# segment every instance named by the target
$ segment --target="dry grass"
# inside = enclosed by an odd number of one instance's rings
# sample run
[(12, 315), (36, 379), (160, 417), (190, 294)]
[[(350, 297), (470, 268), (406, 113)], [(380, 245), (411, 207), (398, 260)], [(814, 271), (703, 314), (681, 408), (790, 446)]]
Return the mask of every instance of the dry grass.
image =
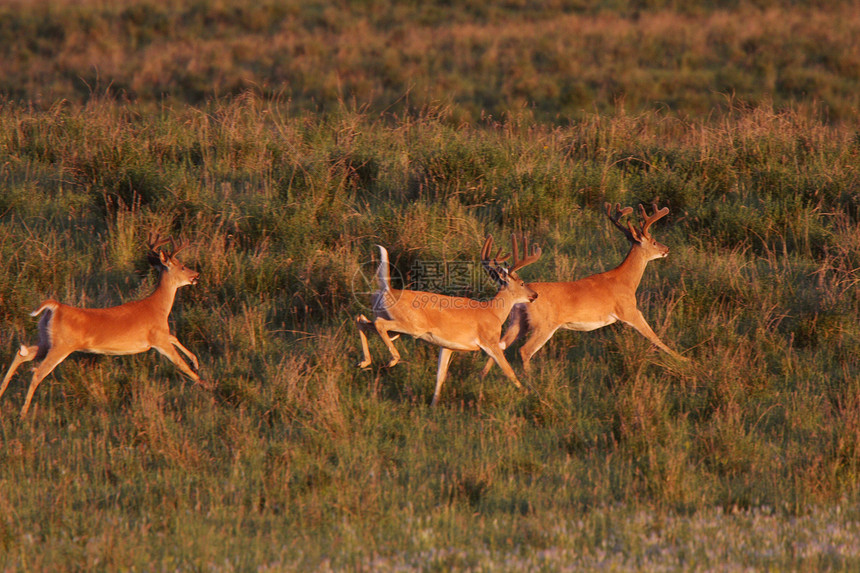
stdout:
[[(851, 62), (856, 16), (844, 5), (827, 8), (642, 11), (636, 20), (596, 9), (558, 14), (538, 5), (531, 20), (513, 7), (397, 8), (390, 27), (370, 15), (343, 21), (333, 7), (283, 4), (283, 20), (266, 19), (275, 5), (228, 2), (199, 4), (214, 18), (206, 33), (190, 4), (123, 2), (99, 9), (61, 1), (40, 12), (22, 3), (14, 16), (21, 25), (67, 21), (62, 46), (79, 47), (86, 17), (110, 23), (156, 18), (128, 29), (93, 25), (88, 41), (94, 51), (119, 46), (117, 90), (127, 89), (145, 53), (156, 65), (173, 52), (175, 98), (158, 105), (102, 95), (39, 100), (29, 86), (52, 58), (38, 40), (2, 44), (5, 51), (32, 50), (29, 68), (13, 58), (0, 79), (21, 84), (0, 107), (0, 362), (36, 333), (28, 312), (46, 297), (101, 307), (146, 295), (154, 281), (142, 252), (150, 229), (190, 239), (187, 262), (201, 271), (201, 284), (181, 290), (171, 319), (178, 338), (200, 357), (204, 375), (218, 386), (212, 394), (190, 385), (159, 355), (70, 358), (37, 390), (31, 419), (17, 421), (27, 373), (18, 374), (0, 404), (0, 568), (13, 569), (558, 569), (569, 568), (856, 569), (860, 376), (857, 126), (832, 111), (855, 105), (849, 96), (783, 106), (783, 91), (755, 106), (697, 90), (696, 77), (714, 56), (739, 78), (773, 57), (778, 84), (799, 55), (830, 52), (830, 37), (850, 47), (815, 65), (822, 78)], [(620, 263), (628, 246), (601, 213), (606, 200), (630, 204), (658, 200), (672, 211), (654, 232), (671, 250), (670, 258), (649, 264), (640, 289), (641, 308), (662, 338), (694, 360), (690, 366), (674, 365), (626, 326), (558, 334), (535, 358), (528, 397), (500, 377), (480, 378), (481, 356), (457, 356), (437, 410), (430, 407), (436, 349), (416, 341), (398, 340), (405, 360), (395, 368), (360, 372), (353, 317), (368, 305), (353, 292), (356, 272), (372, 266), (373, 244), (385, 244), (401, 276), (417, 261), (473, 262), (485, 233), (528, 232), (547, 254), (528, 270), (529, 278), (572, 280)], [(653, 60), (659, 69), (690, 69), (678, 108), (641, 112), (628, 94), (626, 110), (578, 115), (546, 98), (565, 121), (539, 123), (540, 106), (499, 114), (549, 87), (551, 68), (573, 78), (602, 72), (659, 91), (640, 62)], [(204, 97), (253, 71), (267, 81), (236, 96)], [(205, 90), (183, 82), (190, 46), (196, 46)], [(434, 77), (384, 114), (373, 106), (403, 96), (403, 82)], [(45, 89), (72, 95), (73, 65)], [(706, 117), (688, 114), (713, 96), (727, 107)], [(597, 75), (584, 98), (604, 97), (606, 76)], [(159, 14), (187, 14), (156, 36)], [(293, 43), (287, 64), (272, 55), (288, 35)], [(605, 72), (568, 54), (570, 50), (608, 65)], [(414, 93), (437, 103), (452, 88), (449, 104), (424, 106)], [(279, 88), (283, 71), (302, 96)], [(435, 58), (450, 43), (458, 61)], [(416, 15), (426, 18), (408, 29), (396, 23)], [(264, 70), (247, 64), (257, 47)], [(306, 111), (311, 94), (324, 112)], [(217, 53), (243, 44), (232, 59)], [(206, 72), (206, 58), (224, 65)]]
[(686, 7), (613, 11), (596, 2), (587, 7), (546, 4), (498, 7), (484, 11), (471, 4), (405, 6), (374, 3), (374, 10), (360, 3), (341, 4), (227, 1), (191, 3), (123, 2), (106, 7), (95, 3), (51, 2), (49, 11), (29, 2), (4, 8), (0, 37), (5, 64), (0, 76), (0, 90), (12, 99), (25, 99), (48, 107), (60, 98), (78, 101), (106, 92), (141, 101), (202, 101), (238, 94), (251, 88), (292, 101), (295, 109), (335, 109), (342, 102), (355, 102), (380, 110), (400, 110), (450, 104), (456, 119), (475, 120), (487, 114), (498, 117), (528, 109), (543, 121), (564, 122), (595, 110), (605, 112), (620, 106), (634, 112), (663, 105), (684, 117), (726, 108), (727, 94), (756, 103), (772, 100), (779, 106), (796, 101), (816, 102), (832, 120), (850, 121), (856, 110), (860, 19), (852, 2), (783, 6)]

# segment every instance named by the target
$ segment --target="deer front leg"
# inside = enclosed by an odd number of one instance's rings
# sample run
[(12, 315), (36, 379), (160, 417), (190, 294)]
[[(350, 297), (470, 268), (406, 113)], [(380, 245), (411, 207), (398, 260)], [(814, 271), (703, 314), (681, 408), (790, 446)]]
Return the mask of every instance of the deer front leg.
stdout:
[(491, 359), (497, 363), (504, 373), (514, 384), (518, 388), (522, 388), (522, 386), (505, 356), (501, 346), (488, 345), (480, 347), (491, 357)]
[(688, 358), (684, 357), (673, 350), (663, 343), (646, 321), (641, 312), (637, 309), (630, 317), (619, 318), (623, 322), (631, 326), (647, 338), (660, 349), (678, 360), (685, 362), (689, 362)]
[[(500, 341), (500, 345), (503, 351), (511, 346), (517, 339), (523, 331), (527, 328), (525, 312), (521, 310), (519, 306), (515, 306), (508, 323), (508, 327)], [(485, 378), (491, 369), (495, 361), (489, 357), (481, 373), (481, 377)]]
[(190, 359), (192, 363), (192, 367), (195, 372), (199, 372), (199, 363), (197, 357), (189, 350), (183, 345), (180, 342), (174, 335), (170, 335), (169, 339), (171, 344), (178, 348), (181, 351)]
[(197, 373), (193, 371), (183, 359), (174, 346), (172, 344), (168, 345), (152, 346), (156, 350), (169, 360), (187, 376), (192, 379), (195, 383), (200, 384), (205, 390), (212, 390), (212, 385), (202, 379)]

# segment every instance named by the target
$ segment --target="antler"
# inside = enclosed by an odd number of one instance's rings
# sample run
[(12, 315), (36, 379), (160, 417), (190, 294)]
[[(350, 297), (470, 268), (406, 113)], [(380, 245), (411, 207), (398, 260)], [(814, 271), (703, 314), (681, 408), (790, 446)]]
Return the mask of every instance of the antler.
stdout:
[(500, 283), (504, 282), (501, 278), (502, 274), (506, 274), (511, 276), (516, 277), (516, 271), (538, 260), (541, 256), (542, 252), (539, 246), (533, 245), (530, 250), (528, 239), (524, 234), (523, 239), (523, 245), (526, 256), (522, 260), (519, 256), (519, 250), (516, 235), (512, 233), (511, 240), (513, 255), (512, 265), (509, 268), (503, 267), (499, 264), (510, 258), (510, 254), (507, 253), (500, 257), (501, 249), (497, 250), (495, 255), (491, 256), (493, 241), (492, 235), (488, 235), (483, 246), (481, 256), (482, 264), (493, 280)]
[(621, 218), (633, 212), (633, 207), (626, 207), (622, 209), (618, 203), (615, 204), (615, 212), (613, 215), (611, 203), (605, 204), (608, 217), (616, 227), (620, 229), (631, 242), (640, 242), (645, 238), (650, 237), (648, 230), (653, 223), (662, 218), (670, 212), (667, 207), (658, 210), (656, 203), (652, 203), (654, 214), (649, 216), (646, 212), (644, 207), (641, 203), (639, 206), (640, 215), (643, 221), (639, 229), (635, 229), (628, 218), (626, 227), (619, 222)]
[(516, 235), (512, 233), (511, 236), (511, 241), (513, 252), (513, 264), (509, 270), (509, 274), (513, 274), (518, 270), (529, 264), (533, 263), (539, 259), (542, 253), (541, 248), (537, 245), (533, 246), (531, 254), (529, 254), (529, 243), (527, 235), (523, 234), (523, 245), (525, 256), (523, 259), (519, 259), (518, 246)]
[(170, 252), (166, 254), (168, 258), (173, 258), (182, 250), (187, 247), (187, 243), (182, 242), (178, 246), (173, 237), (161, 238), (157, 232), (149, 232), (148, 246), (153, 253), (157, 253), (157, 249), (168, 243), (172, 244)]
[(176, 256), (181, 250), (185, 249), (189, 245), (185, 242), (181, 242), (177, 245), (175, 241), (171, 238), (170, 240), (171, 244), (171, 250), (170, 257), (172, 258)]
[(489, 256), (492, 251), (493, 241), (494, 241), (492, 235), (488, 235), (482, 248), (481, 257), (482, 262), (486, 265), (491, 263), (497, 266), (501, 263), (506, 261), (511, 255), (507, 253), (501, 256), (501, 247), (497, 250), (495, 255)]
[(621, 218), (628, 215), (633, 212), (633, 208), (628, 206), (628, 207), (621, 208), (620, 203), (615, 203), (615, 214), (613, 215), (613, 209), (611, 204), (608, 202), (605, 204), (607, 215), (614, 225), (625, 234), (629, 241), (638, 241), (636, 232), (628, 219), (626, 228), (620, 222)]
[(639, 206), (641, 216), (643, 220), (643, 224), (641, 230), (641, 236), (650, 236), (648, 233), (648, 229), (653, 223), (667, 215), (669, 212), (668, 206), (658, 210), (656, 203), (652, 203), (654, 214), (650, 216), (647, 215), (644, 207), (641, 203)]
[(151, 251), (155, 252), (158, 248), (173, 240), (170, 238), (160, 238), (160, 235), (156, 232), (149, 232), (148, 245)]
[(488, 235), (483, 246), (481, 254), (481, 262), (493, 281), (503, 285), (505, 281), (501, 278), (502, 274), (507, 273), (506, 268), (500, 265), (511, 256), (509, 254), (501, 255), (501, 247), (497, 250), (495, 255), (491, 256), (493, 241), (492, 235)]

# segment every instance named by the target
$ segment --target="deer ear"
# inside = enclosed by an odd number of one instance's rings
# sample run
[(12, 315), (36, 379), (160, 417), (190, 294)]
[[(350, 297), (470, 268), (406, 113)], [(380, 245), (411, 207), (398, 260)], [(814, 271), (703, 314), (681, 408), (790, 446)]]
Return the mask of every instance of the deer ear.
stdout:
[(506, 268), (501, 268), (499, 272), (496, 275), (496, 281), (503, 286), (507, 286), (509, 280), (510, 274)]
[(150, 252), (147, 256), (148, 261), (150, 265), (160, 270), (168, 268), (167, 267), (166, 261), (161, 260), (164, 255), (163, 253)]
[(485, 265), (485, 269), (491, 281), (497, 284), (503, 284), (504, 282), (499, 273), (496, 269), (488, 265)]

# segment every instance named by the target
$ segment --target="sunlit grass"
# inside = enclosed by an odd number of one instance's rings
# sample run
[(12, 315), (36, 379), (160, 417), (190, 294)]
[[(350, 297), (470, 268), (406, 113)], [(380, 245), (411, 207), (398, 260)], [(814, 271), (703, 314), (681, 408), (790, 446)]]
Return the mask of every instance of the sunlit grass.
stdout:
[[(856, 565), (860, 373), (856, 137), (851, 128), (825, 124), (804, 109), (736, 108), (721, 117), (685, 122), (654, 113), (591, 116), (564, 127), (541, 126), (521, 118), (453, 126), (447, 109), (384, 117), (346, 106), (331, 114), (296, 114), (287, 103), (248, 92), (240, 98), (153, 110), (105, 98), (46, 110), (7, 104), (0, 112), (0, 234), (0, 364), (37, 333), (29, 312), (45, 298), (103, 307), (148, 294), (155, 282), (144, 256), (146, 234), (153, 228), (190, 241), (184, 261), (201, 272), (201, 284), (180, 289), (171, 321), (180, 340), (200, 357), (203, 375), (218, 386), (211, 394), (192, 385), (156, 352), (130, 357), (72, 357), (39, 387), (29, 419), (17, 420), (29, 376), (22, 369), (0, 403), (0, 543), (4, 568), (406, 569), (607, 567), (850, 568)], [(359, 342), (351, 320), (368, 305), (353, 293), (355, 273), (375, 257), (375, 244), (385, 244), (402, 275), (416, 259), (475, 262), (484, 233), (526, 232), (545, 249), (543, 259), (525, 272), (529, 279), (566, 280), (612, 268), (623, 259), (628, 245), (601, 211), (606, 199), (632, 205), (657, 200), (672, 211), (653, 231), (670, 249), (669, 258), (649, 263), (640, 288), (640, 307), (663, 339), (693, 360), (689, 366), (673, 363), (627, 326), (558, 334), (535, 358), (527, 396), (498, 374), (479, 379), (484, 356), (456, 355), (438, 409), (431, 409), (436, 351), (422, 342), (398, 340), (405, 361), (391, 369), (358, 370)], [(371, 349), (381, 364), (382, 345), (372, 340)], [(492, 291), (482, 282), (475, 296)]]
[(451, 106), (453, 122), (506, 117), (527, 110), (540, 120), (562, 124), (595, 111), (668, 109), (684, 118), (727, 109), (727, 96), (757, 103), (773, 101), (779, 106), (799, 101), (815, 102), (831, 120), (852, 121), (858, 107), (858, 32), (860, 17), (852, 1), (774, 3), (627, 1), (567, 1), (491, 4), (470, 1), (405, 3), (386, 0), (359, 2), (211, 0), (153, 1), (125, 0), (107, 5), (99, 1), (42, 0), (37, 2), (8, 2), (0, 7), (0, 94), (48, 108), (58, 100), (84, 101), (103, 92), (160, 106), (165, 101), (200, 104), (212, 98), (235, 96), (251, 88), (290, 102), (294, 110), (334, 110), (344, 102), (358, 102), (377, 112)]

